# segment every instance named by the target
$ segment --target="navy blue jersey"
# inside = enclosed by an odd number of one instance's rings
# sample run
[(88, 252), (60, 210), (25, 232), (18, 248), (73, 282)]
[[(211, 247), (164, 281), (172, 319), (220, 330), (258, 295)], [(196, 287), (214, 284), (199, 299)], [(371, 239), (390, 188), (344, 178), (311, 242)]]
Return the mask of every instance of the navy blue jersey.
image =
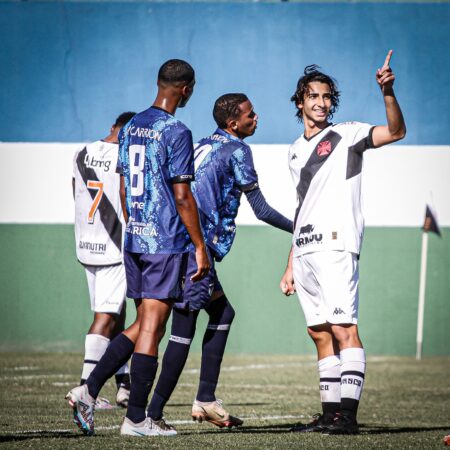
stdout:
[(126, 227), (124, 247), (128, 252), (152, 254), (184, 253), (188, 250), (190, 239), (175, 206), (172, 183), (194, 180), (193, 144), (191, 131), (172, 115), (159, 108), (152, 107), (135, 115), (119, 134), (119, 155), (117, 169), (124, 177), (126, 196), (126, 207), (129, 219)]
[(254, 167), (252, 153), (250, 147), (238, 138), (231, 135), (221, 129), (217, 129), (213, 135), (201, 140), (195, 150), (195, 181), (192, 186), (192, 190), (197, 201), (206, 244), (212, 249), (217, 260), (221, 260), (229, 251), (234, 240), (236, 228), (235, 221), (240, 203), (242, 192), (250, 191), (258, 187), (258, 178)]

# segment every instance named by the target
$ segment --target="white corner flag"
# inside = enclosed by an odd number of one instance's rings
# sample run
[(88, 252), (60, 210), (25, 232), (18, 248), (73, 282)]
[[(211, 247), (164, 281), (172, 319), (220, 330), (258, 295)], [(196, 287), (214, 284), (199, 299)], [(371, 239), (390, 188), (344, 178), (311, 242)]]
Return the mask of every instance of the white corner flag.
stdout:
[(423, 336), (423, 329), (426, 283), (427, 260), (428, 242), (428, 232), (433, 232), (441, 237), (441, 233), (437, 221), (435, 212), (430, 205), (426, 205), (426, 210), (423, 228), (421, 258), (419, 293), (418, 312), (416, 348), (416, 359), (420, 360), (422, 356)]

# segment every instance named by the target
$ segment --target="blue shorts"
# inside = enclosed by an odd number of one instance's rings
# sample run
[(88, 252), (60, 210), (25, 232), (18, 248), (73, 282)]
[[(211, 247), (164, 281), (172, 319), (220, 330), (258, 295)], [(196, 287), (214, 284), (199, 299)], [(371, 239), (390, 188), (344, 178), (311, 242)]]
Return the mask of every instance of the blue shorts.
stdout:
[(127, 297), (135, 299), (148, 298), (148, 299), (167, 300), (179, 299), (182, 295), (182, 284), (186, 274), (188, 253), (176, 254), (141, 254), (129, 252), (124, 249), (124, 257), (127, 285)]
[(189, 278), (197, 272), (197, 265), (195, 257), (195, 252), (190, 252), (188, 258), (186, 277), (182, 299), (175, 302), (174, 307), (178, 309), (187, 309), (193, 311), (203, 309), (208, 306), (213, 292), (223, 290), (216, 273), (214, 265), (214, 259), (207, 248), (207, 251), (211, 266), (210, 270), (207, 276), (198, 282), (194, 282)]

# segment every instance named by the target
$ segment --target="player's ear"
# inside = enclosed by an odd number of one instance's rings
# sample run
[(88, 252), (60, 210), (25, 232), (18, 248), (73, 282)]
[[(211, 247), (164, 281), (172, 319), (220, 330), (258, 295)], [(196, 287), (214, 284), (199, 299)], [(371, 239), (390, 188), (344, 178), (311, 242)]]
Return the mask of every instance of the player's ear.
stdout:
[(233, 131), (237, 131), (238, 127), (237, 121), (234, 119), (227, 121), (227, 128), (233, 130)]
[(189, 98), (192, 94), (194, 87), (194, 83), (190, 83), (182, 86), (182, 94), (184, 97)]

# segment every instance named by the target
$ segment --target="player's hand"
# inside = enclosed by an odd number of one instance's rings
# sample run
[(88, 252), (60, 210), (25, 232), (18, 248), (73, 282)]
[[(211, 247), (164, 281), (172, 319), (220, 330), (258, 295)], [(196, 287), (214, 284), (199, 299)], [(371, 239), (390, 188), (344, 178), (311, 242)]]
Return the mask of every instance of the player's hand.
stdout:
[(280, 282), (280, 288), (283, 293), (287, 296), (293, 295), (296, 291), (294, 283), (294, 281), (292, 267), (288, 266)]
[(199, 281), (205, 277), (208, 273), (210, 269), (211, 265), (205, 247), (197, 248), (195, 253), (197, 266), (197, 272), (190, 279), (195, 282)]
[(391, 90), (394, 84), (395, 76), (390, 67), (390, 61), (394, 50), (389, 50), (382, 68), (377, 69), (376, 76), (376, 80), (382, 91)]

